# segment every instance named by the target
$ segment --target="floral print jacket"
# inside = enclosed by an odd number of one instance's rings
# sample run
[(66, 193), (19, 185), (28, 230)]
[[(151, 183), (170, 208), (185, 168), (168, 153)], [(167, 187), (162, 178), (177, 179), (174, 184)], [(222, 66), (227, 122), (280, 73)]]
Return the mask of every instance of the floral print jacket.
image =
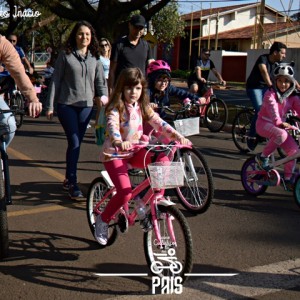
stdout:
[[(126, 109), (122, 115), (122, 117), (117, 109), (113, 109), (107, 116), (106, 140), (105, 141), (102, 148), (103, 152), (100, 153), (100, 161), (105, 162), (115, 159), (124, 159), (132, 157), (135, 154), (131, 151), (118, 151), (112, 146), (115, 141), (129, 141), (133, 143), (139, 143), (140, 140), (143, 134), (143, 121), (139, 103), (134, 104), (126, 104)], [(149, 107), (150, 114), (150, 118), (148, 122), (158, 133), (172, 140), (180, 140), (183, 136), (176, 131), (175, 129), (162, 119)]]

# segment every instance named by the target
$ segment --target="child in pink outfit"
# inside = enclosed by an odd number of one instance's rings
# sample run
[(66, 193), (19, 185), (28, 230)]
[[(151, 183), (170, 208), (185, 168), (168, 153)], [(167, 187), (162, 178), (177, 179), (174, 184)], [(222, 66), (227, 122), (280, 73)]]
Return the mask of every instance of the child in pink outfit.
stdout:
[[(125, 206), (132, 197), (132, 189), (130, 179), (128, 175), (128, 165), (134, 168), (144, 168), (144, 156), (146, 155), (146, 165), (150, 163), (152, 154), (145, 149), (141, 149), (134, 153), (130, 150), (133, 144), (138, 143), (143, 139), (143, 123), (149, 123), (156, 131), (174, 141), (176, 140), (183, 144), (192, 144), (189, 140), (185, 138), (172, 127), (158, 116), (150, 106), (147, 91), (146, 81), (143, 74), (139, 68), (127, 68), (121, 72), (115, 88), (106, 107), (107, 126), (106, 133), (107, 137), (103, 145), (103, 153), (100, 154), (100, 159), (103, 163), (112, 181), (116, 188), (117, 192), (110, 200), (102, 214), (97, 216), (95, 228), (95, 239), (102, 245), (106, 245), (108, 237), (108, 224), (112, 218), (122, 206)], [(157, 161), (167, 161), (170, 159), (162, 153), (158, 156)], [(162, 189), (161, 194), (165, 193)]]
[[(268, 164), (269, 156), (279, 147), (283, 149), (289, 157), (298, 151), (298, 146), (294, 140), (286, 130), (290, 125), (285, 122), (285, 115), (290, 109), (300, 115), (300, 101), (299, 96), (295, 92), (295, 87), (296, 85), (294, 77), (293, 64), (282, 64), (276, 64), (273, 73), (273, 87), (266, 91), (256, 124), (257, 132), (259, 135), (268, 139), (268, 141), (261, 154), (256, 156), (256, 161), (261, 168), (267, 170), (270, 168)], [(284, 165), (284, 179), (287, 187), (292, 188), (292, 176), (296, 161), (292, 160)]]

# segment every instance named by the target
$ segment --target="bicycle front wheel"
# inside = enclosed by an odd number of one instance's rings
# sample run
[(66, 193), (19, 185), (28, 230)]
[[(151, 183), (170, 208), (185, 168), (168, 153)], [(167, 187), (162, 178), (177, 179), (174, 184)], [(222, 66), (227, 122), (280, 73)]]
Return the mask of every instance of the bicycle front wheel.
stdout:
[(248, 153), (249, 149), (247, 145), (247, 136), (250, 130), (251, 122), (253, 117), (253, 113), (251, 111), (247, 110), (242, 110), (236, 115), (233, 121), (232, 128), (232, 135), (233, 141), (235, 145), (240, 151), (244, 153)]
[(2, 259), (8, 257), (9, 251), (9, 243), (8, 224), (7, 211), (5, 195), (4, 179), (3, 175), (2, 160), (0, 164), (1, 166), (0, 173), (0, 259)]
[(179, 158), (176, 153), (174, 161), (178, 161), (183, 162), (185, 174), (184, 179), (184, 186), (178, 187), (176, 189), (176, 194), (178, 198), (184, 207), (190, 211), (197, 213), (204, 213), (209, 207), (212, 201), (214, 194), (214, 189), (213, 176), (207, 162), (204, 157), (200, 151), (193, 147), (192, 149), (185, 148), (179, 149)]
[[(147, 263), (153, 275), (161, 277), (165, 276), (174, 277), (181, 277), (183, 283), (187, 278), (187, 274), (191, 272), (193, 263), (193, 246), (191, 232), (186, 219), (180, 211), (174, 206), (166, 206), (158, 205), (156, 213), (157, 222), (153, 221), (154, 225), (153, 230), (144, 233), (144, 250)], [(163, 259), (167, 257), (171, 259)]]
[[(109, 190), (109, 188), (106, 183), (102, 177), (98, 177), (93, 180), (90, 186), (88, 192), (86, 207), (87, 216), (89, 227), (93, 236), (94, 236), (95, 228), (96, 216), (95, 209), (101, 212), (103, 212), (106, 206), (110, 199), (110, 197), (104, 200), (102, 199)], [(108, 241), (107, 246), (112, 245), (115, 241), (117, 237), (118, 233), (116, 226), (109, 226), (109, 230)], [(98, 245), (104, 247), (104, 246)]]
[(207, 108), (205, 114), (205, 123), (208, 129), (212, 132), (217, 132), (221, 131), (227, 122), (228, 116), (228, 109), (224, 101), (220, 99), (216, 98), (213, 98), (207, 106)]

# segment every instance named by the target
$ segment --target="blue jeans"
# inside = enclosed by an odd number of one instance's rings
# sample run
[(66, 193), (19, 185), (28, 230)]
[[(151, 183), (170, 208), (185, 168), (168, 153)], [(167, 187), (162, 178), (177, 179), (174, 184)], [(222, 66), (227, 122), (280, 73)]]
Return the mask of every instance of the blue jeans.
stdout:
[[(6, 124), (10, 127), (9, 128), (10, 133), (5, 136), (6, 147), (9, 145), (13, 138), (15, 134), (17, 127), (16, 128), (16, 123), (14, 115), (11, 113), (3, 113), (5, 114), (0, 114), (0, 123), (5, 124)], [(0, 96), (0, 109), (6, 110), (4, 109), (10, 109), (6, 102), (4, 100), (2, 96)]]
[(70, 105), (58, 104), (57, 107), (57, 112), (58, 118), (64, 130), (67, 137), (68, 145), (66, 156), (66, 178), (69, 182), (69, 184), (77, 184), (77, 166), (79, 158), (81, 144), (89, 122), (91, 118), (92, 114), (92, 107), (78, 107)]
[(267, 87), (263, 89), (247, 89), (246, 91), (249, 98), (255, 111), (255, 113), (253, 119), (252, 118), (250, 129), (249, 136), (254, 137), (255, 137), (256, 133), (256, 124), (258, 113), (262, 104), (264, 94), (268, 88)]

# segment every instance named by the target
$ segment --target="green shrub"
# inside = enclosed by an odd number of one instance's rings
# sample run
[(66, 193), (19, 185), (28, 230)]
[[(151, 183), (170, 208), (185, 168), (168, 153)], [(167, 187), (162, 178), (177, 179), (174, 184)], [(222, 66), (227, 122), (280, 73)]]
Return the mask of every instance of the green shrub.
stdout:
[(171, 72), (171, 77), (174, 78), (178, 78), (187, 79), (190, 74), (191, 71), (189, 70), (178, 70), (180, 69), (172, 71)]

